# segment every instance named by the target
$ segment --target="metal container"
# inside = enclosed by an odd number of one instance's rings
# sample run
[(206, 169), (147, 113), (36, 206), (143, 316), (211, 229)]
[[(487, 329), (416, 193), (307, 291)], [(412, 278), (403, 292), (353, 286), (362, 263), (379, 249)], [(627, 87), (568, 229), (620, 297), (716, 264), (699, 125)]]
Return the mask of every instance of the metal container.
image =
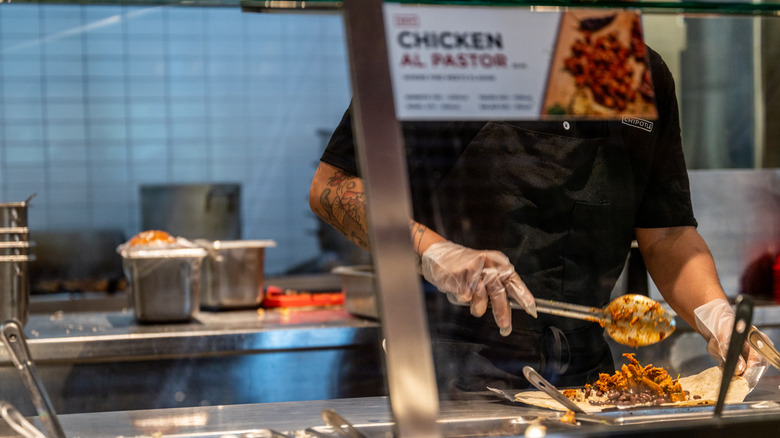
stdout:
[(27, 211), (27, 202), (14, 202), (10, 203), (4, 203), (0, 204), (0, 227), (7, 228), (11, 228), (26, 227), (28, 218)]
[(208, 256), (204, 262), (203, 283), (203, 291), (201, 299), (201, 308), (211, 310), (247, 308), (257, 307), (262, 303), (263, 295), (264, 271), (264, 256), (265, 248), (277, 246), (273, 240), (252, 240), (214, 241), (196, 240), (195, 242), (207, 250)]
[(357, 266), (345, 266), (333, 268), (332, 272), (341, 275), (342, 283), (342, 290), (345, 294), (345, 309), (354, 315), (371, 318), (379, 318), (375, 288), (375, 275), (373, 271), (373, 267), (369, 265), (359, 265)]
[(28, 225), (28, 213), (27, 213), (29, 201), (37, 195), (34, 193), (25, 200), (20, 202), (0, 203), (0, 228), (4, 229), (11, 228), (26, 228)]
[(185, 322), (192, 319), (199, 307), (201, 282), (201, 264), (207, 253), (203, 248), (176, 248), (172, 249), (144, 250), (130, 251), (123, 255), (123, 267), (127, 278), (133, 301), (135, 317), (141, 323)]
[(34, 242), (24, 241), (0, 241), (0, 255), (4, 256), (8, 256), (29, 255), (31, 247), (34, 246)]
[(29, 231), (27, 227), (0, 227), (0, 242), (24, 242), (29, 240)]
[(29, 299), (30, 291), (28, 275), (28, 265), (30, 261), (34, 260), (34, 257), (29, 255), (2, 255), (0, 258), (0, 324), (10, 320), (15, 320), (22, 326), (26, 325), (28, 319), (29, 309)]
[(140, 188), (141, 212), (141, 229), (151, 230), (155, 229), (164, 230), (174, 235), (188, 239), (229, 240), (241, 238), (241, 184), (225, 183), (223, 184), (185, 184), (163, 185), (145, 185)]

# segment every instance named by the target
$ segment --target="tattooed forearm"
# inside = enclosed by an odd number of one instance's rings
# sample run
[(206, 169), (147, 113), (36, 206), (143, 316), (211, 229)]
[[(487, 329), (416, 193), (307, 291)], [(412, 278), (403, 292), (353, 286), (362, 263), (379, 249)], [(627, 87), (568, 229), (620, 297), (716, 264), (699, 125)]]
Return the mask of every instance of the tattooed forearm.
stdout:
[(318, 214), (324, 219), (361, 248), (368, 249), (366, 202), (365, 193), (361, 181), (339, 170), (335, 172), (328, 178), (326, 186), (320, 194), (319, 198), (321, 210)]
[(428, 229), (427, 227), (414, 221), (410, 220), (409, 225), (411, 233), (414, 251), (419, 254), (421, 249), (421, 244), (424, 236)]

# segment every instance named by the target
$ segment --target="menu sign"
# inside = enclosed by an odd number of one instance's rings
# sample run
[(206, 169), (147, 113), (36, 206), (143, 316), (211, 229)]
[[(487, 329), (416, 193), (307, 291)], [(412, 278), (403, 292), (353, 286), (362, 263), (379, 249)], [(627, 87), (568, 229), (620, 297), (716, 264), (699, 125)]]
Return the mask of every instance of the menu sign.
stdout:
[(656, 118), (652, 85), (647, 66), (638, 15), (631, 11), (587, 10), (583, 11), (535, 11), (515, 7), (425, 6), (384, 3), (384, 13), (396, 112), (399, 120), (512, 120), (572, 117), (620, 118), (626, 116)]

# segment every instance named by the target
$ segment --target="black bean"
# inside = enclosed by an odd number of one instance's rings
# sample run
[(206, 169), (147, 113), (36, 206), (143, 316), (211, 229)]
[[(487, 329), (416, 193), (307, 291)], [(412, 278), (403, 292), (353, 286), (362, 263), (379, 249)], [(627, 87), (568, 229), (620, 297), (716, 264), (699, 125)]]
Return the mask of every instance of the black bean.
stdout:
[(619, 398), (620, 394), (619, 392), (612, 390), (614, 391), (609, 391), (607, 394), (607, 398), (610, 400), (615, 400)]
[(694, 395), (693, 398), (693, 399), (698, 400), (702, 398), (701, 396), (697, 394), (698, 395)]

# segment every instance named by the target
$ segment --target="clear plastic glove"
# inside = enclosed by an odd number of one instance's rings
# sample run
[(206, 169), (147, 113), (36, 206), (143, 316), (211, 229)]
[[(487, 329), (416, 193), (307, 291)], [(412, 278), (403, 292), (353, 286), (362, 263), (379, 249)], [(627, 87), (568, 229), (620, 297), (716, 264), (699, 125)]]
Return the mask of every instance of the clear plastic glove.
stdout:
[[(698, 307), (694, 311), (695, 321), (698, 329), (707, 342), (707, 351), (721, 366), (724, 362), (728, 349), (731, 334), (734, 325), (735, 313), (728, 301), (724, 299), (716, 299)], [(767, 368), (768, 362), (745, 342), (735, 370), (735, 374), (744, 376), (748, 381), (750, 388), (754, 387)]]
[(422, 271), (424, 278), (434, 285), (441, 291), (455, 296), (460, 303), (470, 303), (472, 315), (479, 317), (485, 314), (489, 302), (492, 306), (493, 315), (502, 336), (508, 336), (512, 329), (511, 309), (509, 303), (510, 298), (520, 304), (527, 313), (536, 317), (536, 308), (534, 299), (506, 256), (499, 251), (471, 249), (450, 241), (445, 241), (431, 245), (422, 255)]

